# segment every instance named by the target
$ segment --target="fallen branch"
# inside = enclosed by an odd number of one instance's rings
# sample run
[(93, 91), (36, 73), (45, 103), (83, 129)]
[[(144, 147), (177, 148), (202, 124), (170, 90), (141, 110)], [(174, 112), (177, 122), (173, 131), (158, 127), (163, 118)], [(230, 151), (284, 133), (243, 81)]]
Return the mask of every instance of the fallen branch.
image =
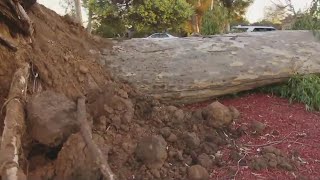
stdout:
[(100, 170), (104, 177), (108, 180), (115, 180), (116, 178), (109, 165), (107, 162), (107, 159), (106, 159), (97, 145), (92, 139), (92, 136), (90, 127), (86, 117), (86, 112), (85, 99), (86, 98), (82, 97), (78, 99), (77, 112), (77, 118), (80, 125), (80, 132), (83, 139), (86, 144), (87, 145), (91, 156), (99, 166)]
[(19, 166), (19, 154), (21, 154), (21, 138), (25, 132), (26, 129), (25, 120), (24, 102), (26, 97), (28, 79), (29, 77), (29, 64), (24, 64), (21, 68), (17, 70), (13, 77), (12, 82), (9, 93), (8, 100), (6, 108), (6, 116), (4, 120), (4, 128), (1, 141), (0, 156), (0, 164), (1, 176), (3, 180), (23, 180), (27, 178), (23, 173)]
[(234, 173), (234, 178), (232, 179), (236, 180), (236, 177), (240, 170), (240, 163), (244, 158), (245, 160), (245, 157), (249, 154), (245, 153), (247, 154), (244, 154), (244, 156), (238, 160), (237, 165), (237, 170), (235, 174)]
[(293, 132), (290, 133), (282, 139), (278, 141), (275, 141), (263, 144), (257, 145), (244, 144), (243, 146), (248, 147), (263, 147), (272, 145), (276, 145), (284, 142)]

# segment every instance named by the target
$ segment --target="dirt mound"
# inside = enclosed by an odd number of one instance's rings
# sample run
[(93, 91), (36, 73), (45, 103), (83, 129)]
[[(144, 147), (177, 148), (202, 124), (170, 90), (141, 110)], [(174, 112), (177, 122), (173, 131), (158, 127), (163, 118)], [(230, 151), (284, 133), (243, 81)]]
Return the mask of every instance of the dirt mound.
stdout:
[[(102, 174), (97, 163), (89, 154), (90, 150), (81, 137), (79, 132), (68, 137), (68, 133), (63, 132), (63, 136), (59, 136), (58, 141), (49, 138), (42, 141), (44, 135), (57, 136), (50, 134), (55, 128), (42, 131), (38, 134), (29, 131), (35, 131), (32, 125), (36, 124), (34, 115), (42, 121), (47, 121), (49, 125), (58, 119), (67, 117), (62, 113), (69, 113), (74, 105), (67, 106), (58, 101), (59, 95), (46, 94), (42, 97), (47, 97), (42, 110), (36, 96), (47, 90), (53, 91), (68, 97), (63, 102), (75, 101), (79, 96), (86, 96), (87, 115), (92, 131), (92, 138), (102, 152), (108, 159), (109, 165), (119, 179), (162, 179), (166, 180), (175, 179), (207, 180), (214, 168), (223, 166), (224, 162), (220, 150), (228, 146), (236, 148), (232, 141), (235, 134), (229, 127), (240, 114), (234, 107), (228, 107), (216, 102), (204, 108), (193, 111), (185, 110), (172, 106), (164, 106), (154, 99), (140, 94), (129, 86), (118, 81), (113, 80), (103, 64), (108, 54), (109, 43), (102, 39), (88, 35), (84, 29), (71, 21), (68, 17), (62, 17), (40, 5), (36, 4), (29, 9), (28, 14), (34, 25), (35, 30), (32, 38), (23, 35), (0, 19), (0, 35), (4, 37), (16, 47), (16, 51), (12, 51), (4, 46), (0, 46), (0, 103), (6, 105), (5, 100), (7, 96), (13, 74), (22, 63), (29, 63), (31, 67), (31, 75), (28, 85), (28, 95), (27, 102), (36, 106), (33, 110), (28, 109), (28, 117), (27, 122), (35, 124), (28, 124), (29, 133), (25, 134), (22, 147), (25, 162), (21, 162), (21, 167), (28, 176), (28, 179), (102, 179)], [(60, 110), (56, 112), (47, 112), (50, 105), (57, 106), (51, 111)], [(54, 99), (50, 103), (50, 97)]]

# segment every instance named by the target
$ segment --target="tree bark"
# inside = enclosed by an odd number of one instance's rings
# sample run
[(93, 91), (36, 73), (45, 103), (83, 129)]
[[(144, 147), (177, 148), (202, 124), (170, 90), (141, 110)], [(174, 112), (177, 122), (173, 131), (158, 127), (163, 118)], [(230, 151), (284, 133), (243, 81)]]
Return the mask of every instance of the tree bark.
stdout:
[(19, 166), (19, 154), (21, 154), (21, 139), (26, 130), (25, 119), (25, 115), (23, 102), (24, 102), (26, 98), (27, 86), (29, 75), (29, 64), (24, 64), (21, 68), (17, 70), (13, 77), (11, 86), (7, 102), (5, 103), (6, 107), (6, 116), (4, 122), (4, 129), (1, 141), (0, 156), (0, 167), (2, 180), (25, 180), (26, 178)]
[(82, 18), (81, 5), (81, 1), (79, 0), (74, 0), (76, 13), (77, 22), (81, 24), (82, 26), (83, 23)]
[[(320, 43), (318, 43), (312, 32), (304, 31), (273, 31), (275, 32), (255, 33), (247, 33), (231, 34), (210, 36), (206, 38), (177, 38), (171, 41), (142, 41), (138, 39), (133, 39), (117, 43), (114, 55), (109, 56), (111, 69), (115, 73), (121, 78), (133, 84), (143, 93), (151, 95), (165, 102), (176, 103), (191, 103), (209, 100), (218, 96), (252, 89), (274, 83), (285, 81), (296, 73), (303, 74), (316, 73), (320, 73), (320, 66), (319, 62), (320, 50)], [(123, 52), (119, 49), (127, 49)], [(154, 61), (147, 61), (151, 59)], [(138, 66), (131, 66), (135, 64)]]
[(88, 23), (87, 28), (87, 32), (91, 34), (92, 28), (92, 19), (93, 13), (91, 8), (89, 8)]

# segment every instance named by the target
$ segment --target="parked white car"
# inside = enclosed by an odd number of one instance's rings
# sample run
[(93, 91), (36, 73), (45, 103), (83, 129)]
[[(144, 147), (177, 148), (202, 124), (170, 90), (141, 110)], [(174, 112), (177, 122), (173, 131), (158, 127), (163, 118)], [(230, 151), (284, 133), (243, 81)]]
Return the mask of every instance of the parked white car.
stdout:
[(242, 26), (238, 25), (240, 26), (235, 26), (231, 28), (231, 32), (261, 32), (274, 31), (277, 29), (271, 26)]

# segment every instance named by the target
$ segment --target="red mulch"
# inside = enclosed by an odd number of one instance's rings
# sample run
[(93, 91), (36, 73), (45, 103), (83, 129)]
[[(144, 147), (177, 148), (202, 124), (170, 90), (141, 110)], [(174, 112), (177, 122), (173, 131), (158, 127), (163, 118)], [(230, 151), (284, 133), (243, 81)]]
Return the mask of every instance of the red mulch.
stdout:
[[(268, 168), (267, 170), (259, 171), (250, 170), (247, 166), (240, 166), (236, 179), (250, 180), (263, 179), (277, 179), (281, 180), (288, 179), (301, 179), (320, 180), (320, 112), (307, 112), (303, 104), (297, 103), (290, 104), (288, 100), (277, 97), (264, 94), (251, 94), (243, 97), (231, 99), (223, 99), (219, 102), (229, 106), (231, 105), (237, 108), (241, 113), (241, 118), (233, 125), (236, 127), (243, 125), (249, 127), (251, 122), (255, 120), (263, 123), (267, 125), (267, 128), (261, 136), (245, 135), (235, 140), (237, 144), (247, 144), (258, 145), (281, 140), (288, 135), (288, 138), (278, 145), (274, 145), (275, 147), (280, 149), (291, 157), (294, 153), (296, 157), (300, 157), (301, 161), (296, 158), (296, 161), (305, 162), (300, 164), (295, 171), (284, 171), (286, 170)], [(238, 163), (227, 159), (227, 165), (213, 170), (212, 175), (212, 179), (231, 179), (226, 177), (232, 168), (234, 173), (238, 168)], [(205, 106), (209, 103), (203, 103), (187, 107), (189, 108), (194, 109)], [(247, 156), (253, 156), (257, 154), (258, 147), (252, 147), (251, 149), (253, 153)], [(222, 150), (222, 153), (228, 154), (227, 150)]]

